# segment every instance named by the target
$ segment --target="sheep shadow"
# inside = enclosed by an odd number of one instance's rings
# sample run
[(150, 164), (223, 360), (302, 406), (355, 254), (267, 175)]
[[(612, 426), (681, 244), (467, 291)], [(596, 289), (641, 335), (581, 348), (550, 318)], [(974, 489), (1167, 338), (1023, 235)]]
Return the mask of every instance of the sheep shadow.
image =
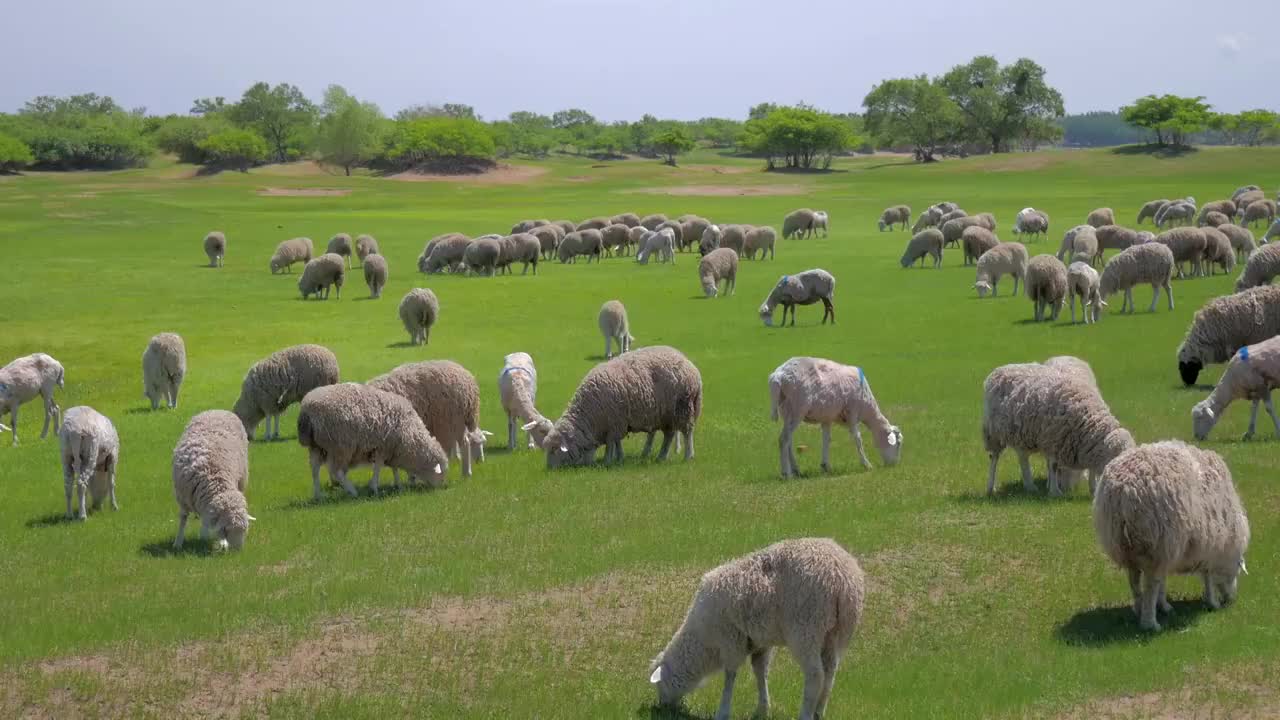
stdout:
[(1180, 382), (1178, 382), (1171, 386), (1172, 390), (1189, 392), (1193, 391), (1200, 392), (1210, 392), (1214, 390), (1216, 386), (1212, 384), (1200, 384), (1186, 385)]
[(212, 542), (198, 537), (187, 537), (184, 541), (182, 548), (174, 548), (174, 536), (169, 537), (144, 544), (139, 548), (139, 554), (153, 558), (159, 558), (189, 556), (207, 557), (214, 554), (214, 547)]
[(1194, 146), (1182, 146), (1147, 144), (1134, 144), (1115, 147), (1109, 151), (1113, 154), (1127, 156), (1144, 155), (1164, 159), (1177, 158), (1200, 151)]
[(683, 707), (665, 707), (654, 705), (641, 705), (634, 714), (636, 718), (646, 718), (650, 720), (711, 720), (712, 715), (699, 715), (693, 714)]
[(292, 436), (284, 435), (267, 440), (263, 439), (256, 439), (251, 442), (251, 446), (262, 446), (269, 447), (281, 443), (298, 440), (296, 434)]
[(425, 345), (421, 346), (408, 341), (399, 341), (401, 342), (389, 343), (386, 347), (390, 349), (401, 349), (419, 347), (425, 347)]
[[(987, 495), (985, 490), (967, 491), (950, 496), (954, 502), (967, 504), (982, 505), (991, 504), (995, 505), (1019, 503), (1028, 504), (1042, 504), (1046, 502), (1061, 502), (1092, 503), (1087, 489), (1081, 493), (1078, 487), (1066, 492), (1061, 496), (1050, 496), (1046, 489), (1041, 489), (1047, 480), (1033, 475), (1033, 480), (1037, 481), (1037, 490), (1028, 492), (1020, 480), (1010, 481), (997, 485), (995, 495)], [(1087, 486), (1087, 480), (1082, 478), (1079, 484)]]
[(79, 522), (77, 519), (66, 517), (65, 512), (54, 512), (28, 520), (24, 525), (29, 529), (35, 529), (53, 527), (64, 525), (70, 525)]
[(291, 511), (316, 509), (329, 506), (353, 504), (363, 502), (379, 502), (403, 494), (432, 492), (449, 488), (447, 479), (445, 485), (439, 488), (433, 488), (423, 483), (412, 486), (403, 481), (399, 488), (394, 487), (389, 476), (376, 495), (369, 492), (367, 487), (357, 485), (358, 496), (353, 497), (340, 488), (331, 488), (329, 492), (319, 499), (309, 496), (292, 500), (278, 507), (282, 510)]
[(589, 355), (584, 357), (583, 360), (590, 362), (605, 362), (611, 358), (607, 358), (602, 354), (598, 355)]
[(1163, 629), (1158, 633), (1142, 629), (1130, 605), (1114, 607), (1097, 607), (1079, 612), (1057, 627), (1054, 632), (1058, 640), (1073, 647), (1100, 648), (1119, 643), (1147, 643), (1165, 633), (1181, 631), (1192, 627), (1207, 609), (1201, 600), (1171, 600), (1174, 611), (1168, 614), (1158, 616)]

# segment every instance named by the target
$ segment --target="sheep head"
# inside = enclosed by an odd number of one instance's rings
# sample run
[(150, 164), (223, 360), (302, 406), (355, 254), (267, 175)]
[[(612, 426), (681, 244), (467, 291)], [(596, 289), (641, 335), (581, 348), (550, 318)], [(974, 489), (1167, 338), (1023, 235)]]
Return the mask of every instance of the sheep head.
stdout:
[(1199, 372), (1203, 369), (1203, 364), (1195, 360), (1184, 361), (1180, 360), (1178, 365), (1180, 376), (1186, 386), (1191, 386), (1196, 382)]
[(904, 436), (901, 430), (896, 426), (890, 425), (883, 438), (877, 438), (877, 444), (882, 460), (886, 466), (891, 466), (896, 464), (900, 459)]
[(979, 298), (985, 298), (987, 294), (993, 290), (991, 283), (987, 281), (979, 281), (974, 284), (974, 287), (977, 291)]
[(1193, 427), (1193, 432), (1196, 439), (1200, 441), (1205, 440), (1216, 423), (1217, 419), (1216, 415), (1210, 406), (1208, 400), (1199, 402), (1194, 406), (1192, 411)]

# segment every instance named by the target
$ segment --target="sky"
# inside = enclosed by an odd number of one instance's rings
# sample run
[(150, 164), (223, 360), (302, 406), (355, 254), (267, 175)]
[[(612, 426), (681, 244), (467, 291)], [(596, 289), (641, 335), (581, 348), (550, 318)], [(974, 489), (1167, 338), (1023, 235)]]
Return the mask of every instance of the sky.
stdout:
[(1223, 16), (1201, 1), (1076, 0), (1063, 2), (988, 0), (860, 3), (841, 0), (229, 0), (216, 2), (181, 0), (17, 0), (6, 8), (5, 54), (0, 64), (0, 111), (14, 111), (35, 95), (104, 94), (128, 108), (144, 106), (153, 114), (186, 113), (196, 97), (224, 96), (233, 101), (254, 81), (295, 83), (316, 102), (333, 82), (390, 114), (413, 103), (469, 103), (486, 119), (499, 119), (518, 109), (546, 113), (579, 106), (604, 121), (633, 120), (648, 112), (662, 118), (743, 117), (758, 102), (807, 103), (832, 112), (859, 111), (863, 97), (879, 80), (925, 73), (935, 76), (979, 54), (993, 54), (1004, 63), (1028, 56), (1046, 68), (1048, 81), (1062, 92), (1068, 112), (1114, 109), (1145, 94), (1203, 95), (1221, 113), (1278, 104), (1274, 80), (1280, 61), (1280, 43), (1266, 41), (1280, 19), (1280, 2), (1255, 2)]

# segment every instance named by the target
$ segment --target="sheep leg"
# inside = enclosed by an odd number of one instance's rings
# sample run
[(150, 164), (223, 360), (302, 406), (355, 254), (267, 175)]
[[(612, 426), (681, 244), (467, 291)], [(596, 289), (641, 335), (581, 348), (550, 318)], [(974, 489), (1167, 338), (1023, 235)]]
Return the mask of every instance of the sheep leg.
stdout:
[[(691, 427), (687, 431), (683, 431), (686, 445), (684, 452), (684, 457), (685, 461), (693, 459), (695, 455), (693, 437), (693, 428)], [(1280, 434), (1280, 424), (1278, 424), (1278, 434)], [(679, 436), (677, 436), (677, 443), (679, 440)]]
[(1265, 404), (1268, 413), (1272, 420), (1275, 427), (1275, 434), (1277, 438), (1280, 438), (1280, 418), (1278, 420), (1272, 400), (1270, 391), (1268, 391), (1263, 400)]
[(851, 433), (854, 438), (856, 447), (859, 457), (864, 469), (870, 470), (872, 466), (869, 461), (865, 452), (859, 425), (855, 422), (851, 424)]
[(472, 470), (472, 452), (471, 443), (467, 436), (465, 429), (459, 441), (458, 446), (461, 457), (461, 463), (462, 477), (467, 478), (471, 476)]
[(178, 519), (178, 525), (176, 537), (174, 544), (174, 549), (181, 549), (183, 545), (185, 537), (185, 530), (188, 518), (188, 512), (184, 509), (180, 509)]
[(715, 720), (729, 720), (731, 713), (732, 697), (737, 671), (736, 667), (734, 668), (726, 667), (724, 674), (724, 686), (722, 691), (722, 695), (719, 707), (715, 716)]
[[(358, 492), (348, 479), (346, 470), (340, 470), (336, 472), (331, 464), (330, 469), (331, 478), (336, 479), (339, 484), (353, 497), (359, 497)], [(376, 492), (376, 486), (372, 488)]]
[(45, 415), (44, 422), (40, 438), (44, 440), (47, 436), (52, 416), (57, 412), (57, 405), (53, 403), (51, 395), (45, 399)]
[(69, 456), (64, 453), (63, 457), (64, 485), (66, 504), (66, 518), (69, 519), (73, 518), (72, 500), (75, 481), (74, 462), (74, 458)]
[(1135, 310), (1135, 306), (1132, 294), (1132, 288), (1125, 288), (1125, 299), (1122, 308), (1122, 313), (1127, 312), (1131, 313)]
[(1204, 587), (1203, 601), (1209, 608), (1216, 610), (1221, 608), (1221, 603), (1211, 577), (1208, 573), (1201, 573)]
[(821, 469), (825, 472), (831, 472), (829, 458), (831, 427), (831, 423), (824, 423), (821, 425), (822, 435), (822, 450)]
[(759, 718), (764, 718), (768, 716), (770, 702), (767, 678), (774, 651), (773, 647), (752, 654), (751, 658), (752, 668), (757, 683), (758, 695), (758, 702), (753, 716)]
[(1029, 461), (1029, 455), (1026, 451), (1019, 449), (1017, 451), (1024, 488), (1030, 492), (1035, 492), (1036, 488)]
[(1141, 602), (1142, 596), (1141, 581), (1142, 575), (1141, 571), (1135, 568), (1128, 568), (1128, 579), (1132, 597), (1132, 608), (1135, 616), (1141, 618)]
[(795, 427), (790, 421), (784, 419), (783, 425), (779, 437), (779, 450), (780, 456), (781, 474), (784, 479), (792, 476), (796, 471), (795, 463), (791, 459), (792, 455), (791, 451), (792, 437)]
[(987, 490), (987, 495), (990, 496), (994, 494), (998, 463), (1002, 450), (998, 450), (989, 453), (990, 460), (989, 467), (989, 476)]
[(507, 420), (508, 436), (508, 451), (515, 451), (516, 441), (516, 425), (515, 418), (509, 415)]
[(826, 710), (834, 683), (834, 679), (840, 663), (840, 655), (833, 639), (829, 639), (823, 648), (821, 656), (824, 668), (824, 681), (815, 712), (815, 718), (826, 717)]
[(604, 355), (606, 359), (610, 359), (612, 356), (611, 350), (612, 342), (612, 338), (606, 335), (605, 340), (605, 351)]
[[(1073, 325), (1076, 323), (1076, 316), (1075, 307), (1076, 301), (1075, 294), (1073, 291), (1070, 296), (1071, 321)], [(1086, 325), (1088, 322), (1087, 307), (1081, 306), (1085, 311), (1085, 317)]]
[(318, 501), (321, 499), (320, 471), (322, 463), (319, 453), (313, 451), (310, 455), (310, 461), (313, 484), (313, 498)]
[(808, 652), (801, 663), (804, 675), (804, 686), (802, 707), (799, 716), (800, 720), (814, 720), (819, 700), (826, 682), (826, 676), (821, 658), (815, 652)]
[(1166, 581), (1162, 580), (1160, 584), (1160, 588), (1158, 596), (1158, 608), (1163, 612), (1167, 614), (1172, 614), (1174, 609), (1167, 599), (1167, 588)]
[[(97, 448), (97, 443), (91, 443), (88, 449), (82, 448), (77, 452), (81, 455), (77, 459), (77, 480), (78, 520), (87, 520), (86, 497), (89, 492), (89, 485), (96, 470)], [(84, 455), (88, 455), (89, 461), (85, 462)]]
[(666, 461), (671, 445), (676, 433), (667, 430), (663, 430), (663, 440), (657, 457), (657, 461)]
[(10, 427), (13, 437), (12, 445), (16, 447), (19, 443), (18, 428), (18, 407), (16, 404), (10, 411), (11, 418)]
[(823, 322), (824, 324), (829, 313), (833, 326), (836, 322), (835, 317), (834, 306), (829, 298), (824, 297), (822, 300), (824, 304), (824, 313)]
[(652, 449), (655, 433), (651, 431), (647, 433), (646, 440), (640, 458), (644, 459), (648, 457)]
[(1257, 416), (1259, 408), (1260, 402), (1258, 399), (1254, 399), (1251, 404), (1251, 409), (1249, 425), (1247, 430), (1241, 440), (1247, 441), (1251, 440), (1255, 433)]
[(372, 465), (372, 473), (369, 485), (370, 491), (375, 495), (379, 494), (379, 477), (381, 470), (381, 463), (375, 460)]
[(168, 394), (169, 398), (169, 407), (172, 409), (176, 409), (178, 404), (178, 399), (180, 387), (180, 383), (174, 381), (170, 381)]
[(1143, 587), (1140, 605), (1139, 622), (1141, 628), (1145, 630), (1157, 631), (1161, 629), (1156, 616), (1156, 608), (1162, 580), (1157, 578), (1151, 573), (1145, 573), (1143, 579)]

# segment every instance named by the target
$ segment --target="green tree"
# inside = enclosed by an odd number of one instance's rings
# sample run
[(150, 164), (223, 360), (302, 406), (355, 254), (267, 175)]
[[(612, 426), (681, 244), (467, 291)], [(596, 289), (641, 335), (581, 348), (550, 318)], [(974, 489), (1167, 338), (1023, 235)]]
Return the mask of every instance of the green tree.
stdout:
[(382, 161), (403, 168), (431, 165), (450, 170), (471, 168), (478, 161), (491, 161), (497, 152), (493, 136), (483, 123), (475, 120), (446, 117), (427, 117), (405, 122), (397, 122), (385, 145)]
[(864, 123), (880, 147), (903, 145), (911, 147), (917, 162), (933, 162), (941, 148), (961, 138), (964, 129), (961, 111), (948, 96), (944, 88), (923, 75), (917, 77), (887, 80), (874, 87), (862, 102), (865, 108)]
[(203, 164), (209, 159), (199, 145), (211, 135), (229, 128), (227, 123), (214, 113), (199, 117), (183, 116), (171, 116), (164, 118), (153, 134), (153, 140), (162, 151), (176, 155), (181, 163)]
[(551, 117), (551, 125), (557, 132), (559, 143), (564, 147), (573, 146), (576, 152), (581, 154), (583, 150), (589, 148), (593, 139), (600, 130), (600, 125), (594, 116), (582, 109), (573, 108), (555, 112)]
[(1081, 114), (1065, 116), (1060, 122), (1064, 132), (1064, 143), (1069, 146), (1097, 147), (1122, 145), (1141, 142), (1143, 138), (1142, 132), (1127, 123), (1117, 111), (1094, 111)]
[(188, 113), (192, 115), (210, 115), (224, 112), (230, 107), (226, 102), (225, 98), (221, 96), (211, 98), (197, 98)]
[(770, 114), (776, 110), (778, 110), (780, 106), (774, 103), (764, 102), (756, 105), (750, 108), (748, 114), (748, 120), (763, 120)]
[(1132, 105), (1121, 107), (1121, 114), (1125, 121), (1134, 126), (1146, 129), (1154, 133), (1157, 145), (1185, 146), (1191, 135), (1206, 128), (1211, 122), (1210, 106), (1203, 102), (1203, 97), (1183, 97), (1167, 94), (1162, 96), (1149, 95), (1138, 99)]
[(658, 152), (665, 156), (667, 165), (676, 166), (676, 156), (693, 149), (695, 145), (694, 141), (684, 129), (679, 127), (672, 127), (660, 131), (654, 138), (654, 145)]
[(285, 162), (296, 157), (305, 149), (314, 127), (317, 112), (315, 107), (296, 86), (284, 83), (272, 87), (264, 82), (260, 82), (247, 89), (239, 102), (228, 111), (230, 119), (238, 125), (255, 130), (268, 144), (270, 159), (275, 162)]
[(518, 111), (510, 114), (507, 121), (511, 126), (513, 152), (540, 157), (546, 155), (555, 145), (556, 141), (551, 117), (527, 111)]
[(206, 164), (213, 167), (235, 169), (245, 173), (251, 167), (262, 163), (269, 157), (269, 148), (267, 142), (255, 132), (247, 129), (233, 128), (213, 134), (200, 143), (200, 148), (207, 156)]
[(730, 148), (737, 145), (743, 132), (743, 122), (722, 118), (702, 118), (696, 122), (697, 134), (699, 139), (703, 140), (713, 148)]
[(348, 177), (353, 167), (368, 161), (378, 153), (383, 116), (376, 104), (360, 102), (339, 85), (330, 85), (326, 90), (323, 104), (317, 144), (323, 161), (342, 167)]
[(146, 133), (147, 125), (143, 110), (126, 111), (108, 97), (90, 93), (66, 97), (40, 96), (26, 103), (16, 116), (11, 116), (1, 129), (19, 140), (32, 151), (34, 166), (56, 169), (115, 169), (145, 165), (154, 149)]
[(631, 137), (628, 123), (622, 120), (603, 127), (591, 138), (590, 147), (593, 153), (605, 156), (617, 156), (630, 145)]
[(978, 56), (966, 64), (954, 67), (938, 81), (962, 113), (968, 137), (987, 143), (992, 153), (1008, 151), (1010, 142), (1043, 132), (1045, 122), (1064, 116), (1062, 95), (1045, 82), (1045, 70), (1034, 61), (1024, 58), (1002, 68), (993, 56)]
[(6, 134), (0, 133), (0, 173), (9, 173), (18, 171), (34, 162), (34, 156), (28, 146), (18, 139)]
[(837, 117), (806, 106), (777, 108), (764, 117), (747, 121), (744, 129), (743, 144), (751, 152), (765, 156), (770, 170), (781, 164), (789, 168), (811, 169), (816, 167), (829, 168), (832, 155), (848, 148), (855, 140), (846, 124)]
[(1270, 132), (1280, 129), (1280, 116), (1275, 112), (1263, 109), (1255, 109), (1242, 112), (1234, 116), (1235, 133), (1240, 143), (1250, 146), (1259, 146)]

